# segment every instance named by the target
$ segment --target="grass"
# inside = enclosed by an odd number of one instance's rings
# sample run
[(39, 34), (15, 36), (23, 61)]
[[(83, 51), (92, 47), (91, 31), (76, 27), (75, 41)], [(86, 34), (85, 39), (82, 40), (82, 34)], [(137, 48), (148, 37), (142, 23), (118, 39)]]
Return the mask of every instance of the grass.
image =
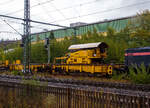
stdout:
[[(138, 68), (136, 67), (137, 72), (135, 74), (135, 68), (132, 68), (133, 66), (129, 68), (129, 74), (125, 73), (119, 74), (116, 72), (113, 73), (112, 78), (98, 77), (77, 76), (65, 75), (52, 75), (48, 73), (38, 73), (33, 76), (33, 79), (37, 77), (37, 76), (40, 77), (54, 78), (67, 79), (71, 79), (83, 81), (90, 81), (105, 82), (112, 82), (127, 83), (142, 84), (150, 84), (150, 74), (148, 74), (149, 69), (146, 69), (146, 68), (143, 63), (140, 68)], [(24, 81), (24, 83), (26, 83), (30, 85), (38, 85), (39, 83), (39, 81), (32, 80), (30, 81)], [(14, 71), (13, 72), (9, 73), (11, 72), (2, 73), (2, 74), (6, 74), (11, 75), (9, 74), (18, 75), (18, 74), (23, 75), (20, 72)], [(47, 85), (46, 83), (45, 85)]]
[[(55, 108), (56, 98), (56, 96), (52, 94), (43, 94), (39, 92), (31, 90), (29, 91), (27, 91), (23, 89), (13, 89), (2, 87), (0, 87), (0, 96), (1, 94), (0, 101), (0, 108)], [(33, 93), (30, 92), (34, 92), (34, 96)]]
[[(33, 79), (37, 77), (42, 77), (53, 78), (68, 79), (80, 80), (83, 81), (83, 80), (86, 81), (91, 81), (106, 82), (113, 82), (126, 83), (130, 83), (130, 82), (129, 80), (124, 78), (125, 76), (125, 74), (121, 75), (123, 74), (119, 74), (119, 75), (115, 73), (116, 74), (113, 74), (112, 78), (107, 78), (103, 76), (99, 77), (91, 77), (85, 76), (87, 77), (83, 76), (78, 75), (80, 76), (63, 75), (52, 75), (48, 73), (36, 73), (33, 77)], [(23, 81), (28, 84), (35, 85), (37, 84), (37, 82), (33, 80), (34, 81), (30, 80), (32, 81), (28, 80), (30, 81)], [(0, 74), (12, 75), (12, 74), (14, 75), (18, 75), (17, 71), (15, 74), (13, 73), (15, 72), (4, 72)]]
[(112, 76), (112, 79), (115, 80), (121, 81), (122, 80), (128, 80), (127, 75), (127, 73), (118, 73), (115, 71)]
[(17, 75), (23, 76), (23, 73), (20, 71), (15, 71), (15, 70), (11, 72), (11, 74), (16, 76)]
[(42, 73), (38, 74), (36, 74), (36, 76), (45, 77), (45, 76), (51, 78), (55, 78), (66, 79), (70, 79), (84, 81), (91, 81), (106, 82), (119, 82), (126, 83), (130, 83), (130, 81), (123, 78), (125, 75), (116, 75), (114, 76), (113, 74), (112, 78), (105, 78), (104, 76), (98, 77), (89, 77), (85, 76), (87, 77), (83, 76), (78, 76), (64, 75), (54, 75)]

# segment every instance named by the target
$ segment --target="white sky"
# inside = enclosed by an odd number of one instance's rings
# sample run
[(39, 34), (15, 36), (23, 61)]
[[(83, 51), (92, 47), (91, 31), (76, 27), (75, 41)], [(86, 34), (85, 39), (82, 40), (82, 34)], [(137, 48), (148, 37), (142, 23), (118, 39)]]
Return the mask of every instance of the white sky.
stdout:
[[(150, 0), (41, 0), (31, 0), (31, 19), (34, 20), (45, 22), (62, 25), (67, 26), (71, 23), (80, 22), (91, 23), (93, 22), (102, 21), (106, 19), (113, 19), (128, 16), (135, 15), (136, 13), (141, 11), (145, 9), (150, 9)], [(0, 17), (0, 39), (16, 39), (16, 38), (20, 39), (22, 37), (18, 35), (17, 35), (15, 31), (7, 25), (9, 24), (14, 27), (17, 31), (23, 34), (23, 26), (24, 25), (20, 24), (24, 22), (12, 19), (4, 18)], [(24, 18), (24, 0), (1, 0), (0, 3), (0, 14), (3, 15), (7, 15), (17, 17)], [(44, 25), (39, 24), (31, 23), (31, 26), (35, 26), (31, 29), (32, 33), (41, 32), (45, 30), (43, 29), (52, 30), (50, 29), (55, 29), (58, 27), (55, 27)], [(2, 21), (5, 20), (6, 22)], [(7, 22), (8, 24), (5, 23)]]

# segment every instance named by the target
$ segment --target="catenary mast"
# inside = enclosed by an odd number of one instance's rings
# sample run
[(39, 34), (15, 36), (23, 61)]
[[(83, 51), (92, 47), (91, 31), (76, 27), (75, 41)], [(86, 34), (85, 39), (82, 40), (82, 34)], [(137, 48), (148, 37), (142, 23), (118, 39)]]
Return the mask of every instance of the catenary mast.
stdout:
[(22, 38), (22, 40), (24, 47), (24, 59), (23, 57), (24, 63), (24, 72), (26, 73), (31, 71), (29, 71), (30, 69), (30, 53), (31, 49), (30, 51), (31, 47), (31, 37), (30, 33), (31, 35), (30, 24), (30, 0), (24, 0), (24, 34)]

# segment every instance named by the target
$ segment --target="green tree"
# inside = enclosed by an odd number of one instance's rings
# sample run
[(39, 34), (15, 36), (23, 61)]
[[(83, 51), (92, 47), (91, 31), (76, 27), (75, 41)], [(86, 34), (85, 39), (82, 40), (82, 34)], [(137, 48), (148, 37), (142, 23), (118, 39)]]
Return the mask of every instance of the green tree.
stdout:
[(131, 20), (129, 24), (129, 28), (131, 32), (130, 35), (131, 37), (135, 39), (135, 41), (138, 41), (143, 47), (143, 41), (144, 43), (146, 42), (150, 42), (150, 11), (148, 10), (146, 10), (142, 12), (137, 14), (135, 18), (133, 19), (135, 20)]
[(50, 34), (49, 38), (51, 39), (49, 40), (53, 40), (55, 38), (54, 35), (53, 31), (51, 31)]

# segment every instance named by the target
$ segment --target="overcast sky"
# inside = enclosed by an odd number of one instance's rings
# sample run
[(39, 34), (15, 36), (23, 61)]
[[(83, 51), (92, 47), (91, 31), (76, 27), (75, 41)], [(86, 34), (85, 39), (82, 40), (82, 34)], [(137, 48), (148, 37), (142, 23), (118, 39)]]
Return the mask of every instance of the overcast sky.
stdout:
[[(100, 21), (102, 21), (106, 19), (112, 19), (129, 16), (135, 15), (136, 13), (141, 11), (145, 9), (150, 9), (150, 0), (31, 0), (31, 19), (34, 20), (45, 22), (62, 25), (67, 26), (71, 25), (70, 24), (70, 23), (81, 22), (90, 23)], [(19, 33), (23, 34), (23, 22), (21, 21), (5, 18), (0, 17), (0, 39), (13, 39), (17, 38), (19, 39), (22, 37), (16, 33), (9, 25), (16, 29)], [(24, 16), (24, 0), (1, 0), (0, 3), (0, 14), (2, 15), (6, 15), (23, 18)], [(59, 27), (55, 27), (31, 23), (32, 29), (31, 28), (32, 33), (40, 32), (46, 30), (56, 29)]]

